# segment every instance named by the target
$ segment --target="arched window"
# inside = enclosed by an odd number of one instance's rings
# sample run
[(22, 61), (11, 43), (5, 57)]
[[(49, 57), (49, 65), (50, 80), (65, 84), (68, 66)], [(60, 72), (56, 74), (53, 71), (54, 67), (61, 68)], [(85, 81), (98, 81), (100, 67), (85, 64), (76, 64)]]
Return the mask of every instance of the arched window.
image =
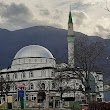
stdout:
[(55, 89), (55, 83), (53, 81), (52, 85), (52, 89)]
[(29, 86), (29, 90), (35, 89), (34, 88), (34, 86), (32, 82)]
[(28, 101), (28, 98), (29, 100), (27, 93), (26, 95), (26, 101)]
[(55, 77), (55, 74), (53, 70), (51, 73), (51, 77)]
[(35, 95), (31, 95), (31, 100), (33, 101), (37, 98), (33, 96)]
[(43, 82), (41, 85), (42, 90), (45, 90), (45, 84)]
[(10, 79), (10, 75), (8, 74), (7, 73), (6, 77), (9, 81)]
[(14, 76), (15, 79), (17, 79), (17, 73), (15, 73)]
[(22, 78), (22, 72), (21, 74), (21, 80)]
[(31, 59), (29, 59), (29, 62), (31, 62)]
[(15, 87), (13, 86), (12, 88), (14, 92), (15, 88)]
[(17, 86), (15, 84), (13, 87), (13, 91), (17, 90)]
[(76, 83), (76, 87), (77, 86), (80, 84)]
[(29, 73), (29, 77), (34, 77), (33, 72), (31, 70)]
[(17, 86), (15, 84), (15, 90), (17, 90)]
[(21, 74), (21, 78), (25, 78), (26, 77), (25, 72), (22, 72)]
[(37, 62), (37, 59), (35, 59), (35, 62)]

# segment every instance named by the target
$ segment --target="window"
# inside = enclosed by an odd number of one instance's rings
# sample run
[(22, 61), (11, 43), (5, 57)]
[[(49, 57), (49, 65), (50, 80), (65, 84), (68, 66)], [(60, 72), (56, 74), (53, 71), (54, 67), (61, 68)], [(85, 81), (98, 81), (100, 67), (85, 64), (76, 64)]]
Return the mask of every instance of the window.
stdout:
[(96, 77), (96, 80), (99, 80), (99, 76), (98, 75), (94, 77)]
[(21, 74), (21, 80), (22, 78), (22, 72)]
[(31, 95), (31, 100), (34, 101), (34, 95)]
[(45, 84), (43, 82), (41, 85), (42, 90), (45, 90)]
[(29, 87), (29, 91), (30, 90), (34, 89), (34, 86), (32, 82)]
[(26, 96), (26, 101), (28, 101), (28, 96)]
[(10, 88), (10, 84), (7, 84), (7, 90), (10, 91), (11, 87)]
[(10, 75), (8, 74), (7, 73), (6, 77), (9, 81), (10, 79)]
[(29, 62), (31, 62), (31, 59), (29, 59)]
[(33, 72), (31, 70), (29, 73), (29, 77), (34, 77)]
[(76, 83), (76, 87), (77, 86), (80, 84)]
[(100, 89), (101, 88), (104, 86), (100, 85)]
[(56, 88), (55, 87), (55, 83), (52, 83), (52, 89)]
[(13, 91), (17, 90), (17, 86), (15, 86), (17, 85), (13, 86)]
[(25, 72), (22, 72), (21, 74), (21, 78), (25, 78), (26, 76), (25, 77)]
[(25, 72), (23, 72), (23, 78), (25, 78)]
[(53, 70), (51, 73), (51, 77), (55, 77), (55, 74)]
[(17, 90), (17, 86), (15, 84), (15, 90)]
[(35, 62), (37, 62), (37, 59), (35, 59)]
[(14, 92), (15, 89), (14, 86), (12, 87)]
[(13, 75), (13, 79), (17, 79), (17, 73), (14, 73)]

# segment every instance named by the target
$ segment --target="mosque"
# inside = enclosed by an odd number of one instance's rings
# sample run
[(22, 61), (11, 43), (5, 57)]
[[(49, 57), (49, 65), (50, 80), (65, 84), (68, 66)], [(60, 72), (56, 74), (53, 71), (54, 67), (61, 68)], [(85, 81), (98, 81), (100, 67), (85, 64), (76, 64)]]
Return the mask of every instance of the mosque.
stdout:
[[(11, 80), (15, 82), (15, 83), (10, 89), (9, 94), (12, 94), (16, 96), (17, 86), (18, 84), (22, 84), (25, 86), (26, 90), (26, 98), (25, 100), (33, 101), (34, 104), (40, 103), (43, 99), (42, 95), (40, 95), (39, 90), (43, 90), (45, 91), (44, 94), (46, 100), (50, 100), (47, 98), (53, 99), (55, 96), (56, 100), (59, 96), (59, 94), (60, 93), (56, 92), (55, 84), (54, 84), (52, 79), (55, 77), (56, 73), (55, 69), (57, 68), (58, 64), (57, 65), (54, 57), (50, 51), (44, 47), (39, 45), (30, 45), (24, 47), (17, 52), (12, 62), (12, 64), (10, 68), (1, 70), (0, 75), (2, 77), (7, 77)], [(73, 24), (71, 12), (69, 13), (68, 28), (68, 33), (67, 37), (68, 47), (68, 64), (72, 67), (74, 67), (74, 39)], [(94, 72), (93, 75), (95, 79), (95, 82), (98, 87), (100, 95), (97, 95), (96, 98), (97, 100), (100, 99), (103, 101), (104, 101), (103, 87), (103, 74)], [(64, 92), (63, 97), (75, 97), (75, 101), (80, 101), (85, 100), (85, 98), (84, 93), (83, 95), (81, 91), (75, 91), (77, 92), (65, 93)], [(69, 85), (74, 88), (75, 87), (76, 89), (82, 84), (80, 80), (78, 79), (73, 79), (70, 83)]]

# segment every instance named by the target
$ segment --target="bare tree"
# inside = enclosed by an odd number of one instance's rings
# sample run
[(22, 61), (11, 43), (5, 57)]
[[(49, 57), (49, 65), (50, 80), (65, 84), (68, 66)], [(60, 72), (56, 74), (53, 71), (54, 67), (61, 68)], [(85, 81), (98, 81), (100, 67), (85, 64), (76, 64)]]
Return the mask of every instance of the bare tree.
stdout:
[(67, 72), (59, 72), (59, 74), (55, 77), (54, 82), (56, 86), (55, 87), (60, 94), (60, 100), (62, 100), (62, 97), (65, 92), (70, 91), (66, 88), (70, 88), (68, 87), (68, 83), (70, 80), (70, 76), (65, 73)]
[[(71, 89), (72, 89), (68, 83), (69, 83), (71, 79), (70, 78), (69, 74), (61, 68), (62, 69), (57, 68), (56, 73), (56, 75), (54, 79), (53, 80), (54, 87), (57, 93), (58, 92), (60, 95), (60, 108), (62, 108), (62, 106), (63, 94), (71, 91)], [(62, 71), (61, 72), (61, 70), (62, 70)]]
[[(63, 68), (57, 68), (57, 72), (58, 70), (60, 74), (59, 75), (55, 77), (55, 79), (60, 86), (58, 87), (58, 91), (59, 89), (61, 100), (62, 98), (63, 93), (67, 92), (65, 88), (64, 90), (61, 85), (64, 82), (68, 82), (68, 78), (69, 80), (69, 81), (76, 78), (76, 77), (81, 80), (81, 81), (84, 86), (84, 87), (83, 89), (81, 85), (80, 85), (78, 90), (75, 91), (82, 91), (83, 95), (84, 93), (87, 99), (87, 103), (88, 102), (90, 101), (90, 97), (91, 89), (90, 79), (94, 80), (93, 75), (92, 76), (91, 72), (95, 72), (97, 69), (98, 64), (96, 63), (102, 58), (104, 51), (104, 45), (102, 41), (98, 39), (93, 40), (89, 40), (91, 39), (85, 36), (82, 37), (78, 40), (76, 41), (75, 48), (75, 66), (77, 67), (72, 68), (72, 67), (68, 65)], [(70, 77), (69, 79), (67, 76), (67, 75)]]
[(7, 96), (11, 88), (14, 83), (14, 81), (12, 80), (10, 80), (10, 78), (8, 74), (7, 74), (5, 78), (2, 76), (0, 78), (0, 92), (1, 94), (0, 95), (2, 96), (6, 95)]
[(85, 88), (85, 90), (82, 89), (83, 91), (87, 96), (87, 100), (89, 103), (90, 99), (90, 93), (91, 91), (90, 82), (91, 70), (92, 72), (96, 70), (97, 61), (101, 58), (104, 51), (104, 47), (103, 42), (98, 39), (96, 41), (92, 41), (92, 43), (88, 38), (84, 37), (79, 40), (77, 42), (75, 46), (76, 47), (75, 50), (75, 62), (77, 62), (77, 64), (76, 64), (78, 68), (74, 68), (73, 70), (80, 79)]

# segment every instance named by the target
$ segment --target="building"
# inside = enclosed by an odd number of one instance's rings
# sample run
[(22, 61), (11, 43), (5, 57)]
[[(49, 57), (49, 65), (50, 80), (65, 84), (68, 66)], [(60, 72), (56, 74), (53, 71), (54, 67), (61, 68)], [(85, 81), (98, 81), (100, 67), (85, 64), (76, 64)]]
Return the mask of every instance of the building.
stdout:
[[(14, 83), (12, 88), (11, 86), (10, 93), (10, 94), (14, 93), (16, 94), (17, 89), (17, 85), (20, 84), (24, 84), (26, 88), (27, 101), (28, 99), (31, 100), (38, 99), (39, 102), (38, 96), (37, 94), (39, 90), (43, 90), (42, 89), (46, 91), (51, 89), (52, 85), (51, 85), (52, 80), (51, 78), (55, 75), (54, 70), (56, 66), (55, 58), (53, 56), (50, 51), (43, 47), (38, 45), (30, 45), (25, 47), (24, 47), (20, 50), (17, 53), (14, 58), (12, 62), (11, 68), (7, 69), (1, 71), (1, 77), (7, 77), (11, 80), (15, 82), (15, 85)], [(29, 97), (28, 95), (29, 93)], [(41, 98), (40, 96), (39, 98)]]
[[(10, 89), (9, 94), (14, 94), (16, 98), (17, 96), (16, 97), (17, 85), (20, 84), (24, 84), (26, 88), (26, 100), (30, 100), (34, 102), (32, 103), (39, 103), (43, 101), (45, 98), (45, 100), (49, 100), (49, 98), (53, 100), (54, 97), (59, 97), (59, 93), (57, 92), (56, 91), (55, 85), (53, 81), (53, 79), (57, 73), (55, 71), (58, 65), (57, 65), (54, 57), (50, 51), (44, 47), (37, 45), (30, 45), (24, 47), (18, 51), (13, 60), (10, 68), (1, 70), (0, 74), (2, 78), (3, 77), (7, 77), (11, 80), (15, 82), (11, 88)], [(68, 44), (68, 65), (73, 68), (74, 66), (74, 38), (73, 25), (71, 12), (69, 13), (68, 28), (68, 34), (67, 38)], [(84, 87), (82, 84), (81, 80), (76, 78), (73, 79), (67, 84), (72, 88), (77, 90), (75, 92), (65, 93), (64, 92), (63, 97), (75, 97), (75, 101), (81, 101), (85, 100), (85, 95), (80, 91), (78, 91), (78, 90), (81, 84), (84, 89)], [(92, 84), (94, 83), (96, 85), (91, 85), (91, 87), (95, 87), (95, 91), (97, 90), (100, 94), (99, 93), (96, 97), (97, 99), (101, 99), (103, 102), (104, 97), (103, 92), (103, 74), (94, 72), (92, 73), (91, 74), (91, 78)], [(63, 66), (61, 63), (59, 66)], [(64, 66), (66, 65), (65, 63)], [(43, 93), (42, 91), (43, 89)]]

